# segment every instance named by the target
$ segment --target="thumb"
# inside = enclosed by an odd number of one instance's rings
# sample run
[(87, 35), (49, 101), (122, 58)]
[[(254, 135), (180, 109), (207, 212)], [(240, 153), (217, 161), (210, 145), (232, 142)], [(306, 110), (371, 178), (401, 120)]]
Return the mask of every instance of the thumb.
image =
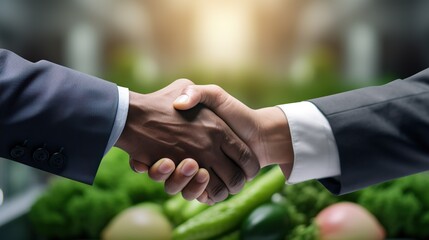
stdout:
[(254, 125), (254, 122), (252, 116), (251, 109), (241, 102), (233, 97), (220, 87), (216, 85), (190, 85), (184, 89), (181, 95), (174, 101), (173, 106), (179, 110), (187, 110), (195, 106), (199, 103), (203, 104), (214, 112), (228, 124), (240, 137), (245, 137), (239, 133), (243, 133), (244, 127), (250, 127)]
[[(190, 109), (194, 107), (200, 103), (204, 105), (220, 115), (232, 112), (229, 110), (235, 110), (239, 108), (245, 109), (249, 108), (233, 97), (220, 87), (216, 85), (190, 85), (183, 90), (181, 95), (174, 101), (173, 106), (178, 110), (186, 110)], [(225, 106), (228, 105), (228, 107)]]
[[(212, 90), (209, 91), (209, 87), (205, 86), (197, 85), (192, 85), (192, 87), (188, 87), (183, 90), (181, 95), (174, 101), (173, 106), (178, 110), (186, 110), (190, 109), (194, 107), (198, 104), (201, 103), (207, 105), (205, 101), (207, 99), (212, 99), (214, 94)], [(209, 108), (212, 106), (208, 106)], [(204, 96), (204, 98), (201, 97)]]

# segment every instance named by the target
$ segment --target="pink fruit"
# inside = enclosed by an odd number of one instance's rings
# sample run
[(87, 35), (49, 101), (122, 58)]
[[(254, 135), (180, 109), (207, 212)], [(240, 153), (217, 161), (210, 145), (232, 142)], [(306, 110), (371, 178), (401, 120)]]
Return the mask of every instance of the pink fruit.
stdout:
[(319, 227), (321, 240), (381, 240), (385, 238), (385, 232), (383, 228), (376, 218), (371, 213), (361, 206), (357, 204), (348, 202), (343, 202), (341, 203), (334, 204), (326, 208), (319, 213), (316, 218), (316, 223)]

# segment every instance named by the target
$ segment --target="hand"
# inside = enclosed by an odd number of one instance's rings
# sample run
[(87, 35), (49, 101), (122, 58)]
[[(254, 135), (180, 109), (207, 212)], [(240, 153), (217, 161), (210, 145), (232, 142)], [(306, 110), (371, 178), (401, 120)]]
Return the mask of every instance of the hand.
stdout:
[[(163, 169), (163, 165), (159, 165), (158, 170), (152, 172), (152, 176), (169, 176), (162, 170), (169, 169), (168, 165), (176, 163), (179, 169), (187, 169), (186, 162), (194, 165), (193, 161), (189, 160), (179, 164), (183, 159), (191, 158), (197, 159), (200, 167), (206, 169), (210, 175), (210, 179), (207, 188), (208, 199), (215, 202), (225, 199), (229, 193), (237, 193), (243, 186), (246, 179), (253, 178), (259, 170), (259, 164), (251, 149), (218, 117), (210, 110), (201, 106), (197, 106), (188, 112), (177, 111), (170, 105), (186, 87), (194, 84), (188, 80), (178, 80), (161, 90), (150, 94), (141, 94), (130, 92), (130, 105), (126, 125), (116, 145), (129, 153), (132, 164), (141, 163), (151, 167), (156, 161), (162, 158), (171, 159), (174, 163), (167, 160), (163, 161), (167, 166)], [(176, 170), (166, 181), (166, 191), (172, 190), (175, 182), (182, 184), (184, 182), (168, 180), (178, 178)], [(186, 176), (191, 183), (196, 176), (195, 175)]]
[(293, 150), (290, 132), (287, 119), (283, 112), (277, 107), (271, 107), (255, 110), (251, 109), (230, 95), (221, 88), (215, 85), (208, 85), (202, 86), (194, 85), (190, 85), (183, 90), (181, 95), (174, 103), (175, 108), (181, 110), (188, 110), (201, 103), (213, 111), (226, 122), (243, 141), (251, 148), (258, 158), (261, 167), (273, 164), (280, 164), (287, 178), (289, 176), (293, 165)]

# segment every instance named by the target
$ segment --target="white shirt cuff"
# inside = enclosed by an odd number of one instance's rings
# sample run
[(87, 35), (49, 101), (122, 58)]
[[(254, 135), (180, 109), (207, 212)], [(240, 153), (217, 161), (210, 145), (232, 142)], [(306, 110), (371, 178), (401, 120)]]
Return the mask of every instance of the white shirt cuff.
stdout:
[(115, 121), (111, 132), (107, 146), (104, 153), (105, 154), (110, 150), (117, 141), (119, 138), (124, 128), (126, 121), (128, 113), (129, 103), (129, 92), (128, 88), (126, 88), (118, 86), (118, 92), (119, 96), (118, 105)]
[(325, 117), (315, 105), (310, 102), (299, 102), (289, 104), (279, 105), (287, 117), (290, 129), (294, 155), (294, 161), (292, 171), (286, 183), (290, 184), (302, 182), (308, 180), (339, 176), (341, 174), (339, 158), (337, 147), (330, 125)]

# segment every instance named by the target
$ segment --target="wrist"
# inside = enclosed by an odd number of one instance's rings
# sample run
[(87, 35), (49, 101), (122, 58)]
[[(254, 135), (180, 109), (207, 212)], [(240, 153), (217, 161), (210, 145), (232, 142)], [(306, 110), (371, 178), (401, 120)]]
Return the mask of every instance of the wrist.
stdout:
[(274, 164), (279, 164), (285, 166), (291, 166), (293, 163), (293, 149), (290, 131), (288, 122), (286, 117), (282, 110), (277, 107), (271, 107), (258, 110), (260, 115), (263, 120), (261, 124), (261, 143), (263, 146), (266, 157), (260, 160), (261, 167)]
[(131, 144), (132, 140), (131, 128), (135, 120), (139, 116), (141, 117), (142, 110), (141, 105), (142, 107), (142, 96), (145, 96), (144, 95), (136, 93), (136, 92), (129, 91), (129, 103), (127, 116), (124, 128), (118, 140), (115, 144), (115, 146), (120, 148), (128, 152), (130, 151)]

